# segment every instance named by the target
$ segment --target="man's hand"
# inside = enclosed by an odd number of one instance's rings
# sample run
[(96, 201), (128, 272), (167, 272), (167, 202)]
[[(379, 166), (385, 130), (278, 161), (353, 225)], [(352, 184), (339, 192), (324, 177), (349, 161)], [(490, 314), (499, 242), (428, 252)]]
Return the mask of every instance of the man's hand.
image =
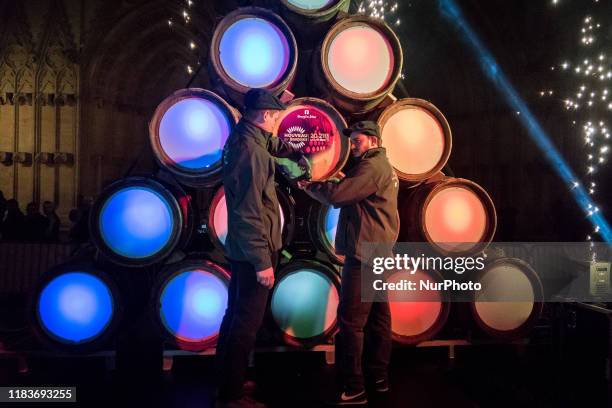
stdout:
[(270, 268), (256, 272), (256, 275), (258, 283), (270, 289), (273, 287), (274, 283), (274, 272), (272, 267), (268, 267)]
[(303, 170), (306, 176), (306, 179), (310, 180), (312, 176), (312, 167), (308, 159), (303, 155), (302, 155), (298, 161), (298, 163), (299, 167)]
[(299, 180), (297, 183), (298, 188), (303, 189), (308, 186), (311, 182), (307, 180)]

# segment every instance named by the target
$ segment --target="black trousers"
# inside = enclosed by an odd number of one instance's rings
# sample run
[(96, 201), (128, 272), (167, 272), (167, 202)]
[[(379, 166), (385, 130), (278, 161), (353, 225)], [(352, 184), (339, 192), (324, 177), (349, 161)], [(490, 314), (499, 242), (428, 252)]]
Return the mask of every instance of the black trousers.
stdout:
[(364, 389), (364, 373), (374, 381), (386, 379), (392, 346), (391, 339), (391, 316), (388, 302), (361, 302), (361, 263), (355, 260), (347, 259), (342, 270), (340, 302), (338, 308), (338, 315), (339, 331), (336, 344), (336, 354), (339, 359), (341, 375), (345, 389), (350, 392), (357, 392)]
[[(243, 394), (243, 385), (246, 377), (249, 355), (253, 348), (258, 330), (262, 323), (265, 314), (269, 293), (269, 289), (258, 283), (253, 265), (247, 262), (235, 261), (230, 260), (231, 272), (231, 278), (229, 287), (228, 304), (220, 329), (216, 353), (216, 361), (218, 376), (218, 398), (223, 401), (228, 401), (240, 398)], [(278, 253), (274, 251), (271, 255), (272, 265), (276, 269)]]

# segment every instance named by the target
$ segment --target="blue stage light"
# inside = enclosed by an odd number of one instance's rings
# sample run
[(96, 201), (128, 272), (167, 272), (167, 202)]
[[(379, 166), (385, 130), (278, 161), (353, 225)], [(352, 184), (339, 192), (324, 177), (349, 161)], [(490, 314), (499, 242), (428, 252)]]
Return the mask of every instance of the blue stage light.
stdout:
[(330, 205), (325, 213), (325, 236), (332, 248), (335, 248), (335, 240), (340, 211), (340, 208), (335, 208)]
[(551, 141), (549, 137), (505, 75), (493, 56), (484, 45), (472, 29), (454, 0), (440, 0), (440, 8), (442, 13), (459, 31), (472, 50), (479, 58), (482, 70), (497, 89), (504, 97), (512, 109), (520, 113), (518, 119), (528, 131), (530, 136), (540, 149), (557, 173), (567, 185), (577, 202), (589, 219), (593, 226), (598, 227), (602, 238), (607, 242), (612, 242), (612, 230), (606, 219), (599, 212), (588, 215), (591, 208), (596, 206), (582, 185), (576, 184), (578, 179)]
[(212, 338), (217, 335), (227, 306), (228, 298), (228, 282), (213, 273), (195, 268), (194, 270), (181, 272), (170, 279), (163, 288), (160, 298), (160, 317), (164, 326), (173, 336), (182, 341), (189, 342), (201, 342)]
[(121, 189), (110, 196), (105, 202), (100, 212), (99, 219), (99, 227), (102, 238), (107, 246), (118, 255), (134, 259), (144, 258), (154, 255), (167, 245), (171, 239), (175, 223), (170, 205), (159, 193), (148, 187), (135, 186)]
[(268, 87), (273, 86), (282, 79), (288, 67), (290, 54), (288, 41), (283, 33), (271, 22), (261, 18), (248, 17), (240, 19), (231, 25), (223, 34), (219, 46), (220, 60), (224, 70), (234, 80), (244, 86), (251, 87)]
[(115, 301), (109, 287), (99, 278), (89, 273), (83, 272), (70, 272), (54, 277), (42, 290), (37, 301), (37, 314), (42, 327), (49, 334), (63, 342), (76, 343), (83, 343), (93, 340), (101, 335), (109, 325), (114, 315)]
[(222, 151), (231, 129), (230, 120), (226, 111), (212, 101), (199, 98), (187, 98), (179, 101), (173, 105), (164, 113), (159, 126), (159, 141), (164, 152), (172, 162), (189, 170), (199, 170), (208, 168), (216, 163), (220, 163)]

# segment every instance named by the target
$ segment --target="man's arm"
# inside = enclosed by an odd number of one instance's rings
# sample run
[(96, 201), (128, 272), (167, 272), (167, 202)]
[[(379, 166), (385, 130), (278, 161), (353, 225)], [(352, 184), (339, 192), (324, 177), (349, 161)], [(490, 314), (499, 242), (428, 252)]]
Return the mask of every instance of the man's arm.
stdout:
[(278, 137), (271, 136), (268, 140), (267, 147), (268, 152), (273, 156), (277, 157), (288, 158), (292, 159), (296, 161), (300, 159), (303, 155), (299, 148), (294, 147), (294, 146)]
[(286, 158), (291, 161), (296, 162), (300, 170), (295, 169), (294, 164), (290, 164), (282, 163), (282, 160), (276, 162), (288, 173), (290, 178), (299, 177), (295, 176), (295, 172), (300, 172), (299, 176), (302, 176), (306, 179), (310, 180), (312, 171), (310, 163), (306, 157), (301, 151), (300, 149), (295, 147), (289, 143), (277, 137), (270, 137), (268, 141), (267, 149), (270, 154), (278, 158)]
[(339, 183), (329, 182), (315, 182), (305, 186), (304, 191), (310, 196), (324, 204), (339, 207), (353, 204), (364, 199), (377, 191), (377, 186), (374, 180), (371, 165), (367, 164), (360, 164), (354, 173), (346, 176)]

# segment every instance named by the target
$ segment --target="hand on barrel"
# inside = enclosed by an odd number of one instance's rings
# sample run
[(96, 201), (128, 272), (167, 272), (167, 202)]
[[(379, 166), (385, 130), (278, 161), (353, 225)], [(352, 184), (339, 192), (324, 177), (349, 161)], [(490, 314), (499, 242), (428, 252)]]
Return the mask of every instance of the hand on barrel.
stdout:
[(307, 180), (299, 180), (297, 183), (298, 188), (303, 189), (308, 186), (308, 185), (312, 183), (311, 181)]
[(344, 177), (345, 179), (345, 174), (342, 172), (337, 172), (339, 173), (335, 176), (327, 180), (330, 182), (339, 183)]
[(305, 157), (307, 156), (302, 155), (298, 161), (298, 166), (304, 171), (305, 177), (306, 179), (310, 180), (312, 175), (312, 168), (311, 164), (307, 158)]
[[(328, 182), (339, 183), (344, 177), (345, 179), (345, 174), (341, 172), (339, 172), (336, 176), (331, 178), (327, 180)], [(298, 188), (303, 189), (313, 183), (309, 180), (301, 180), (297, 182), (297, 184)]]
[(270, 289), (273, 287), (274, 283), (274, 274), (273, 267), (269, 267), (269, 268), (259, 271), (256, 272), (256, 275), (258, 283)]

